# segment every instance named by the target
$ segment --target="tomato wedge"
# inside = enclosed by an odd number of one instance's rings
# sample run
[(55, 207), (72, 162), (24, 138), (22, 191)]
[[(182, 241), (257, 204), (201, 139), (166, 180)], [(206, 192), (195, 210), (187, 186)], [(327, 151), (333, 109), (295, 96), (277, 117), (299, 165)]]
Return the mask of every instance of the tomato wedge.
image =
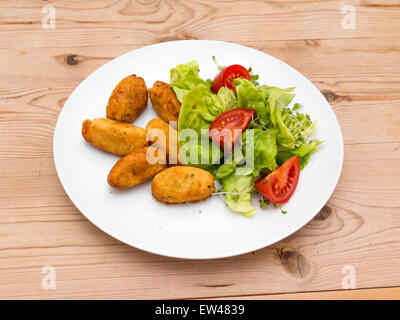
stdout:
[(209, 134), (211, 138), (216, 144), (220, 146), (221, 150), (224, 150), (224, 146), (226, 145), (233, 148), (234, 144), (244, 131), (247, 127), (252, 119), (253, 115), (255, 114), (255, 110), (240, 108), (236, 108), (227, 111), (221, 114), (215, 118), (210, 127)]
[(256, 189), (267, 198), (272, 202), (276, 204), (281, 204), (287, 202), (290, 198), (295, 190), (298, 182), (300, 171), (300, 162), (299, 157), (295, 155), (282, 164), (280, 167), (265, 177), (258, 179), (255, 185)]
[(251, 79), (251, 76), (248, 70), (242, 66), (237, 64), (226, 67), (219, 73), (217, 74), (212, 83), (211, 88), (212, 92), (216, 94), (217, 94), (220, 88), (224, 86), (227, 87), (235, 92), (234, 83), (234, 79), (239, 78), (243, 78), (249, 80)]

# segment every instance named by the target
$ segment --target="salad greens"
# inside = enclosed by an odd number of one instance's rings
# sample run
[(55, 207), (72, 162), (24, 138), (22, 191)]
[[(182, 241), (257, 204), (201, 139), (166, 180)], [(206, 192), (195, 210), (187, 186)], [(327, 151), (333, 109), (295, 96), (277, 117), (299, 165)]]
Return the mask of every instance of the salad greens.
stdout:
[[(317, 123), (311, 120), (309, 115), (297, 112), (301, 105), (296, 102), (292, 108), (289, 106), (295, 97), (294, 88), (283, 89), (276, 87), (264, 85), (260, 86), (258, 82), (259, 78), (250, 67), (251, 81), (241, 78), (233, 80), (236, 92), (222, 86), (216, 95), (210, 89), (212, 81), (202, 79), (199, 75), (199, 65), (195, 60), (172, 68), (170, 74), (170, 83), (181, 105), (178, 123), (178, 130), (180, 149), (180, 153), (186, 165), (194, 166), (207, 170), (212, 173), (222, 186), (226, 204), (232, 210), (250, 217), (255, 211), (250, 201), (255, 181), (260, 177), (273, 171), (294, 155), (298, 155), (300, 159), (301, 169), (307, 164), (312, 153), (316, 151), (320, 141), (309, 138)], [(254, 109), (256, 113), (248, 128), (242, 135), (241, 142), (232, 153), (234, 157), (226, 157), (210, 138), (208, 132), (211, 124), (219, 114), (234, 108), (241, 108)], [(264, 206), (268, 203), (262, 199), (259, 206)], [(190, 132), (196, 132), (195, 137)], [(219, 70), (224, 68), (217, 65)]]
[(233, 173), (222, 179), (222, 183), (224, 188), (225, 196), (225, 201), (229, 208), (236, 212), (241, 213), (247, 216), (252, 216), (255, 210), (250, 202), (251, 196), (250, 192), (252, 191), (254, 184), (254, 179), (252, 175), (237, 175)]
[(172, 86), (179, 101), (182, 103), (184, 97), (189, 91), (197, 86), (197, 85), (202, 84), (206, 85), (206, 86), (211, 84), (211, 80), (205, 81), (198, 76), (199, 68), (197, 61), (190, 61), (190, 62), (176, 66), (176, 68), (172, 68), (170, 72), (170, 80)]
[[(260, 175), (260, 171), (265, 168), (271, 171), (275, 170), (278, 167), (276, 161), (277, 150), (276, 139), (274, 135), (267, 131), (262, 129), (257, 128), (249, 132), (246, 130), (242, 136), (242, 140), (244, 147), (244, 151), (247, 159), (251, 161), (248, 162), (254, 163), (254, 167), (253, 172), (254, 177), (258, 177)], [(248, 154), (247, 150), (254, 150), (251, 155)], [(254, 146), (253, 149), (246, 146)]]
[(265, 124), (268, 119), (268, 111), (265, 105), (266, 91), (260, 88), (257, 88), (254, 84), (249, 81), (245, 79), (235, 79), (235, 85), (237, 97), (238, 105), (239, 108), (253, 109), (255, 110), (260, 123)]

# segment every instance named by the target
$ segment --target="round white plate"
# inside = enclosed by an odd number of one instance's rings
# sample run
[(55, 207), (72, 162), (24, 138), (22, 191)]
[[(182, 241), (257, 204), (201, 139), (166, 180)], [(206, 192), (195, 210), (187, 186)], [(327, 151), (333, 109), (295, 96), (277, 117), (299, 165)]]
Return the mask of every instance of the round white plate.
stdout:
[[(172, 257), (195, 259), (208, 259), (232, 256), (256, 250), (272, 244), (297, 231), (315, 216), (329, 199), (339, 179), (343, 160), (343, 144), (341, 131), (333, 110), (318, 89), (300, 73), (281, 61), (262, 52), (236, 44), (214, 41), (191, 40), (168, 42), (137, 49), (113, 60), (92, 73), (75, 89), (62, 109), (56, 127), (54, 137), (54, 160), (59, 178), (68, 196), (79, 210), (94, 224), (108, 234), (132, 246), (149, 252)], [(124, 191), (113, 190), (107, 183), (107, 175), (119, 157), (99, 150), (84, 141), (81, 135), (82, 121), (104, 116), (108, 99), (113, 89), (121, 79), (131, 74), (142, 76), (149, 88), (158, 79), (169, 83), (169, 72), (172, 67), (196, 59), (200, 66), (200, 75), (204, 78), (213, 78), (218, 71), (212, 59), (213, 54), (221, 65), (240, 64), (246, 67), (252, 66), (255, 73), (260, 75), (260, 83), (281, 87), (296, 87), (294, 101), (304, 104), (300, 111), (307, 113), (318, 122), (315, 136), (324, 141), (317, 152), (312, 155), (308, 165), (301, 173), (297, 189), (288, 203), (283, 206), (286, 214), (270, 206), (260, 210), (257, 197), (253, 196), (253, 201), (256, 211), (252, 218), (233, 213), (227, 208), (221, 196), (213, 196), (203, 202), (175, 205), (166, 205), (156, 201), (151, 194), (150, 181)], [(156, 116), (150, 101), (145, 110), (133, 124), (144, 127), (146, 123)]]

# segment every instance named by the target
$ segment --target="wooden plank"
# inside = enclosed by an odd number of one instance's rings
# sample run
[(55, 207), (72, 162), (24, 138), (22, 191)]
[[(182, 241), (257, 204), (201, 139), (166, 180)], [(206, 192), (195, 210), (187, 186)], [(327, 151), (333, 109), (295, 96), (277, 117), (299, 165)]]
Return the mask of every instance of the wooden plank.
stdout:
[[(12, 159), (18, 157), (33, 158), (52, 157), (52, 146), (51, 142), (57, 117), (57, 113), (52, 111), (50, 108), (60, 109), (60, 106), (55, 106), (49, 102), (44, 102), (48, 98), (54, 100), (60, 99), (59, 95), (50, 95), (44, 98), (43, 107), (24, 108), (26, 110), (19, 112), (10, 112), (0, 113), (0, 142), (3, 146), (0, 150), (0, 159)], [(385, 100), (379, 101), (379, 106), (377, 101), (347, 102), (334, 106), (344, 137), (345, 144), (358, 144), (373, 143), (377, 144), (386, 142), (392, 144), (391, 148), (397, 150), (400, 140), (399, 134), (400, 114), (398, 111), (400, 100)], [(39, 110), (48, 107), (51, 111), (42, 113), (35, 110)], [(364, 124), (361, 126), (356, 124), (358, 123)]]
[[(12, 298), (34, 297), (49, 298), (190, 298), (304, 291), (341, 289), (342, 267), (349, 264), (356, 268), (357, 288), (389, 286), (400, 282), (400, 250), (398, 238), (400, 218), (397, 214), (400, 203), (384, 201), (400, 191), (392, 189), (400, 177), (400, 172), (389, 172), (390, 168), (400, 166), (399, 154), (389, 154), (386, 166), (381, 166), (375, 159), (364, 161), (364, 168), (370, 168), (371, 172), (362, 184), (343, 178), (323, 213), (294, 235), (272, 246), (247, 255), (226, 259), (210, 261), (191, 261), (171, 259), (148, 254), (122, 244), (104, 234), (81, 216), (72, 206), (61, 188), (57, 186), (57, 180), (52, 159), (18, 159), (1, 161), (2, 182), (0, 192), (4, 197), (0, 198), (0, 228), (1, 240), (0, 296)], [(57, 291), (43, 290), (40, 285), (42, 277), (40, 270), (45, 265), (55, 266), (57, 271)], [(345, 161), (343, 176), (348, 177), (347, 171), (359, 176), (363, 171), (355, 160)], [(378, 186), (374, 182), (382, 176), (392, 180)], [(374, 186), (379, 188), (373, 191), (381, 197), (375, 198), (371, 191)], [(361, 148), (358, 153), (361, 159), (364, 155)], [(3, 181), (13, 181), (13, 185), (8, 185)], [(378, 144), (376, 153), (381, 153)]]
[[(302, 41), (288, 41), (271, 44), (267, 42), (252, 44), (256, 48), (269, 53), (291, 64), (308, 77), (323, 91), (337, 113), (343, 132), (346, 144), (353, 144), (371, 142), (400, 142), (398, 129), (399, 122), (398, 103), (400, 99), (400, 56), (395, 50), (392, 42), (382, 39), (361, 39), (357, 40), (339, 39), (341, 40)], [(6, 75), (0, 79), (0, 138), (3, 147), (0, 151), (0, 159), (20, 157), (52, 157), (51, 142), (55, 123), (62, 106), (72, 91), (87, 75), (112, 58), (127, 51), (127, 47), (81, 47), (70, 51), (66, 48), (44, 49), (33, 49), (29, 51), (10, 49), (0, 50), (5, 58), (0, 61), (0, 73)], [(72, 57), (77, 64), (67, 64), (68, 57)], [(319, 60), (323, 68), (318, 68), (314, 61)], [(46, 70), (46, 73), (36, 73), (37, 69)], [(361, 122), (363, 126), (353, 125)], [(31, 63), (24, 63), (28, 58)], [(25, 68), (19, 68), (23, 63)], [(341, 77), (336, 77), (339, 72)]]
[(243, 300), (241, 299), (262, 300), (400, 300), (400, 287), (395, 288), (383, 288), (371, 289), (349, 290), (328, 291), (318, 292), (309, 292), (286, 294), (251, 296), (228, 297), (216, 298), (219, 299), (230, 299), (234, 300), (236, 299)]
[(356, 11), (356, 29), (343, 29), (342, 24), (345, 15), (342, 11), (343, 3), (335, 0), (315, 1), (308, 0), (304, 1), (237, 1), (233, 3), (224, 1), (182, 1), (163, 1), (148, 3), (132, 1), (52, 1), (51, 5), (56, 8), (56, 29), (43, 30), (41, 26), (43, 15), (41, 11), (43, 3), (31, 0), (21, 2), (18, 6), (5, 2), (0, 6), (0, 15), (2, 38), (0, 48), (17, 47), (22, 49), (42, 47), (88, 46), (101, 43), (111, 46), (158, 43), (164, 41), (188, 39), (211, 39), (235, 42), (242, 41), (314, 39), (360, 38), (369, 37), (391, 37), (400, 34), (400, 9), (395, 1), (381, 5), (381, 1), (346, 1), (345, 5), (353, 5)]
[[(343, 15), (340, 1), (238, 1), (233, 3), (222, 1), (159, 1), (148, 3), (141, 1), (51, 1), (57, 12), (56, 30), (43, 30), (41, 24), (43, 3), (31, 0), (17, 2), (1, 2), (0, 10), (0, 166), (0, 298), (198, 298), (213, 297), (292, 298), (314, 297), (338, 298), (399, 297), (398, 288), (342, 291), (343, 266), (354, 266), (356, 273), (356, 289), (400, 286), (400, 248), (398, 236), (400, 225), (400, 112), (400, 8), (397, 1), (345, 1), (356, 7), (356, 30), (344, 30), (341, 25)], [(234, 42), (256, 48), (287, 62), (308, 77), (325, 95), (337, 114), (344, 135), (345, 159), (341, 179), (332, 197), (323, 211), (306, 226), (288, 238), (274, 245), (256, 252), (232, 258), (209, 261), (178, 260), (149, 254), (127, 246), (103, 233), (78, 212), (64, 192), (57, 177), (52, 158), (52, 137), (58, 115), (70, 93), (89, 74), (108, 61), (124, 53), (144, 45), (177, 39), (214, 39)], [(46, 265), (55, 266), (57, 276), (57, 290), (42, 290), (42, 267)]]
[[(284, 61), (293, 66), (309, 78), (322, 89), (335, 90), (336, 96), (328, 96), (332, 102), (355, 100), (398, 99), (400, 95), (399, 85), (400, 60), (399, 49), (396, 43), (400, 43), (400, 36), (391, 39), (379, 38), (321, 40), (269, 41), (265, 40), (256, 42), (246, 41), (237, 41), (238, 43), (259, 49)], [(0, 61), (0, 71), (5, 77), (0, 80), (2, 84), (0, 91), (1, 97), (8, 98), (16, 98), (20, 95), (38, 93), (51, 87), (53, 95), (58, 93), (53, 90), (66, 91), (65, 97), (89, 74), (108, 61), (124, 53), (143, 46), (139, 44), (128, 46), (106, 46), (102, 43), (92, 47), (81, 46), (53, 48), (33, 48), (28, 50), (14, 49), (0, 49), (1, 55), (6, 58)], [(46, 73), (38, 73), (37, 69), (46, 68)]]

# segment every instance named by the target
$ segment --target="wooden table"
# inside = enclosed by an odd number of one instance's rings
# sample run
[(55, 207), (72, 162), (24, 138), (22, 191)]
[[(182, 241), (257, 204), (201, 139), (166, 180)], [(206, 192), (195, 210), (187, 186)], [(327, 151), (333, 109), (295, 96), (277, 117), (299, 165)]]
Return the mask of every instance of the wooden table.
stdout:
[[(102, 298), (348, 298), (400, 298), (400, 1), (364, 1), (200, 1), (123, 0), (59, 1), (3, 1), (0, 6), (0, 298)], [(311, 80), (324, 94), (337, 115), (344, 135), (345, 155), (342, 175), (336, 190), (324, 209), (306, 226), (287, 239), (259, 251), (227, 259), (203, 261), (178, 260), (146, 253), (125, 245), (103, 233), (88, 221), (72, 204), (60, 184), (53, 164), (52, 143), (55, 124), (64, 103), (75, 87), (93, 71), (121, 54), (148, 45), (176, 39), (213, 39), (234, 42), (261, 50), (290, 64)], [(56, 274), (56, 289), (42, 289), (43, 266), (54, 266)], [(55, 29), (44, 29), (41, 22), (49, 7), (41, 8), (48, 3), (56, 9)], [(342, 283), (350, 270), (355, 271), (356, 290), (343, 290)], [(352, 7), (355, 11), (356, 25), (352, 24)]]

